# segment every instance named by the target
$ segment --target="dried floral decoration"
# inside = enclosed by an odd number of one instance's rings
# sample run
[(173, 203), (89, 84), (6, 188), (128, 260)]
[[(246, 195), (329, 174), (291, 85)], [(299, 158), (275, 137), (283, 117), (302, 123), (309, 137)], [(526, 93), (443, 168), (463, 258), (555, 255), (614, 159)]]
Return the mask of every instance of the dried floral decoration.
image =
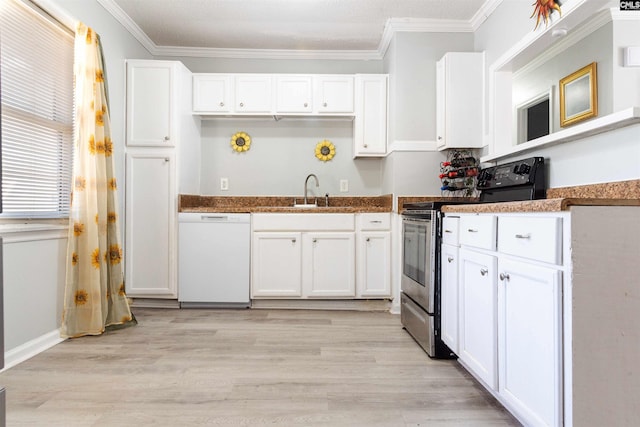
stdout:
[(545, 28), (550, 20), (550, 14), (556, 9), (561, 16), (560, 2), (555, 0), (536, 0), (532, 5), (534, 6), (534, 10), (530, 18), (532, 18), (537, 15), (536, 22), (535, 31), (540, 23), (541, 19), (545, 24)]

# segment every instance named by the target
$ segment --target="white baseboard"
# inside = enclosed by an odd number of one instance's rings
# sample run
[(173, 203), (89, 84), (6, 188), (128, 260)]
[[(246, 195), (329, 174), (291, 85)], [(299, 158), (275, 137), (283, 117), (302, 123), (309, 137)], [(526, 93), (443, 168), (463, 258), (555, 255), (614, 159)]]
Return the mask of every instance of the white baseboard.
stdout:
[(65, 338), (61, 338), (59, 328), (25, 343), (17, 347), (5, 352), (5, 366), (0, 373), (22, 362), (27, 360), (48, 349), (66, 340)]

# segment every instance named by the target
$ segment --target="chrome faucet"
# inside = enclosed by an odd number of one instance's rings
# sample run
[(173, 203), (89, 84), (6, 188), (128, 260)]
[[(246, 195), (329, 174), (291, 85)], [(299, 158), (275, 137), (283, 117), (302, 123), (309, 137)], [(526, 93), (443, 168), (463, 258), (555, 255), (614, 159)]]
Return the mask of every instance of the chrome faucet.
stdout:
[(309, 174), (306, 178), (304, 188), (304, 203), (305, 205), (308, 204), (307, 190), (308, 184), (309, 179), (312, 177), (315, 179), (316, 183), (316, 187), (319, 187), (319, 182), (317, 176), (314, 174)]

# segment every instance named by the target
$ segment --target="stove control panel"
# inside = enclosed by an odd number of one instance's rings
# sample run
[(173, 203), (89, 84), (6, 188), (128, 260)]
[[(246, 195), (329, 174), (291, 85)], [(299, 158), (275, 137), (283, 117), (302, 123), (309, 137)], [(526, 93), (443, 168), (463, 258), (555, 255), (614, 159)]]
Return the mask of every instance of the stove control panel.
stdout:
[(542, 179), (542, 185), (544, 182), (544, 157), (534, 157), (501, 165), (481, 169), (478, 176), (477, 188), (480, 190), (491, 190), (501, 188), (519, 186), (533, 185), (537, 183)]

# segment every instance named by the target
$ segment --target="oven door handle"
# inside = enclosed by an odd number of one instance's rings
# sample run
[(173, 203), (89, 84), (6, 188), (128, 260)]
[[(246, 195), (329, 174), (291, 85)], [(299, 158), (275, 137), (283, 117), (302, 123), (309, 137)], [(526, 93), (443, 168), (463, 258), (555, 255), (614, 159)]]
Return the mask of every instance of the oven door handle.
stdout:
[(406, 223), (414, 223), (421, 224), (433, 222), (433, 219), (429, 218), (430, 219), (424, 218), (426, 219), (410, 218), (403, 218), (402, 221)]

